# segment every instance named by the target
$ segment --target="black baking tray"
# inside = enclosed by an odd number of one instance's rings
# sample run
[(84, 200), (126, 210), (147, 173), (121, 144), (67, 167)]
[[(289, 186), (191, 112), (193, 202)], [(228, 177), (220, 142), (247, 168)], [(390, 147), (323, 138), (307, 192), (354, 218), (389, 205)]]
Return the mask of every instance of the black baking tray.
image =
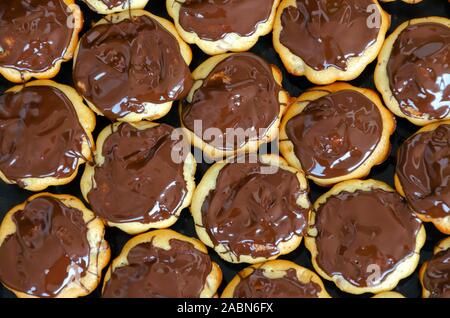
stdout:
[[(409, 5), (399, 1), (383, 4), (381, 6), (391, 15), (392, 23), (390, 33), (397, 26), (406, 20), (428, 16), (435, 16), (450, 17), (450, 5), (447, 0), (425, 0), (419, 4)], [(291, 95), (296, 97), (306, 89), (315, 86), (303, 77), (296, 77), (287, 73), (272, 45), (272, 33), (261, 38), (251, 51), (264, 58), (269, 62), (276, 65), (283, 71), (283, 86)], [(391, 152), (387, 160), (382, 164), (373, 168), (368, 177), (383, 181), (393, 186), (393, 179), (398, 145), (420, 128), (403, 119), (397, 118), (397, 129), (391, 138), (392, 146)], [(421, 252), (420, 263), (413, 275), (401, 280), (395, 290), (410, 298), (420, 297), (421, 290), (418, 273), (421, 264), (431, 257), (434, 245), (445, 236), (437, 230), (428, 222), (425, 226), (427, 234), (427, 240)], [(0, 221), (8, 210), (27, 199), (33, 193), (22, 189), (15, 185), (8, 185), (0, 181)], [(248, 266), (248, 264), (233, 264), (223, 261), (213, 250), (208, 249), (212, 259), (220, 265), (223, 273), (223, 281), (219, 291), (219, 295), (230, 280), (235, 276), (237, 272)], [(112, 251), (112, 260), (119, 254), (124, 243), (132, 237), (115, 228), (108, 228), (106, 232), (106, 239), (110, 243)], [(189, 236), (196, 237), (193, 220), (187, 208), (182, 213), (180, 219), (170, 228)], [(289, 260), (313, 270), (309, 253), (303, 244), (293, 252), (279, 258)], [(58, 194), (69, 194), (74, 195), (83, 200), (79, 186), (82, 168), (77, 177), (68, 185), (49, 188), (45, 191)], [(375, 89), (373, 81), (374, 62), (357, 78), (349, 83), (357, 86)], [(76, 0), (84, 14), (85, 21), (82, 34), (102, 17), (90, 10), (84, 2)], [(72, 75), (72, 62), (63, 63), (60, 73), (53, 79), (57, 82), (73, 86)], [(145, 9), (152, 13), (170, 20), (165, 7), (165, 0), (150, 0)], [(357, 296), (341, 292), (333, 283), (323, 280), (327, 291), (334, 297), (370, 297), (370, 294)], [(209, 56), (192, 44), (193, 60), (190, 67), (192, 71)], [(168, 115), (156, 121), (180, 127), (176, 103)], [(310, 182), (310, 198), (311, 202), (328, 190)], [(103, 117), (97, 116), (97, 124), (94, 134), (94, 138), (110, 122)], [(210, 165), (202, 163), (197, 166), (196, 181), (198, 183)], [(0, 77), (0, 93), (15, 85)], [(15, 295), (10, 292), (0, 284), (0, 298), (11, 298)], [(87, 297), (100, 297), (100, 287)]]

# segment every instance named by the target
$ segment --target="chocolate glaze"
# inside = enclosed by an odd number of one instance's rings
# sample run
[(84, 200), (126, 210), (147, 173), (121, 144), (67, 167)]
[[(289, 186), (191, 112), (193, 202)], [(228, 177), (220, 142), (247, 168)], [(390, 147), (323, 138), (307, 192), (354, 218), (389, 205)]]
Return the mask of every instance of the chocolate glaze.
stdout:
[(367, 158), (371, 155), (380, 141), (383, 129), (383, 122), (377, 106), (369, 99), (360, 93), (352, 90), (345, 90), (329, 94), (314, 101), (309, 102), (302, 112), (292, 118), (287, 122), (286, 129), (287, 136), (294, 146), (294, 153), (301, 163), (303, 170), (309, 175), (319, 178), (332, 178), (346, 175), (354, 171), (364, 163)]
[(84, 141), (90, 142), (78, 119), (74, 106), (65, 94), (57, 88), (50, 86), (25, 86), (18, 92), (8, 92), (0, 97), (0, 169), (8, 179), (18, 182), (22, 185), (18, 179), (27, 178), (42, 178), (46, 177), (65, 178), (70, 176), (75, 172), (80, 158), (84, 158), (82, 154), (82, 146)]
[(215, 189), (210, 191), (204, 201), (201, 209), (202, 215), (202, 223), (215, 246), (222, 244), (239, 259), (240, 255), (249, 255), (253, 257), (270, 257), (281, 253), (277, 245), (282, 242), (290, 240), (294, 235), (302, 235), (306, 228), (309, 210), (298, 206), (296, 202), (300, 195), (304, 195), (306, 190), (301, 189), (297, 178), (295, 174), (280, 168), (275, 171), (267, 165), (260, 163), (235, 163), (225, 165), (220, 171), (216, 181)]
[(119, 223), (132, 222), (150, 223), (165, 220), (174, 215), (183, 202), (187, 193), (187, 186), (183, 176), (183, 170), (184, 162), (175, 163), (171, 156), (179, 141), (170, 139), (174, 128), (164, 124), (151, 128), (140, 130), (127, 123), (119, 125), (118, 130), (107, 137), (101, 150), (105, 160), (103, 164), (95, 166), (95, 174), (93, 180), (95, 185), (87, 195), (89, 201), (95, 213), (108, 221)]
[(430, 293), (430, 298), (450, 298), (450, 249), (446, 249), (448, 250), (441, 251), (434, 255), (432, 259), (428, 263), (426, 270), (424, 274), (423, 282), (424, 286)]
[(445, 217), (450, 215), (450, 124), (442, 124), (433, 131), (421, 132), (412, 136), (403, 143), (398, 151), (396, 172), (404, 192), (409, 203), (415, 212), (437, 218)]
[(392, 51), (387, 66), (390, 87), (392, 92), (399, 104), (401, 111), (408, 116), (419, 117), (426, 115), (431, 119), (442, 119), (450, 114), (450, 28), (439, 23), (421, 23), (408, 26), (401, 32), (393, 45)]
[(316, 243), (318, 253), (317, 262), (321, 269), (329, 275), (341, 275), (354, 286), (361, 287), (376, 285), (383, 281), (388, 274), (395, 270), (398, 264), (414, 253), (416, 242), (416, 237), (421, 225), (420, 219), (416, 218), (400, 195), (394, 192), (389, 192), (379, 189), (368, 191), (358, 190), (352, 193), (345, 191), (330, 197), (318, 208), (316, 216), (316, 225), (318, 232)]
[(12, 217), (16, 227), (16, 233), (7, 236), (0, 247), (0, 280), (9, 288), (38, 297), (55, 297), (72, 282), (78, 282), (87, 272), (90, 250), (87, 238), (87, 228), (81, 211), (66, 206), (60, 201), (51, 197), (38, 197), (26, 203), (24, 209), (15, 213)]
[(63, 58), (69, 46), (73, 31), (67, 24), (71, 12), (63, 0), (9, 0), (0, 2), (0, 67), (12, 68), (19, 71), (40, 72), (45, 72), (54, 66), (57, 62)]
[[(239, 53), (228, 57), (217, 64), (203, 81), (201, 86), (194, 92), (191, 103), (185, 101), (182, 108), (181, 119), (186, 127), (197, 134), (201, 132), (200, 138), (219, 149), (226, 150), (231, 150), (242, 147), (250, 139), (258, 139), (264, 136), (277, 118), (280, 110), (280, 105), (278, 101), (278, 96), (281, 88), (275, 81), (270, 66), (262, 59), (251, 53)], [(207, 128), (219, 129), (221, 133), (217, 136), (213, 136), (208, 140), (202, 136)], [(248, 132), (244, 138), (235, 137), (237, 133), (235, 129), (242, 129)], [(201, 119), (202, 125), (201, 131), (193, 123)], [(227, 129), (234, 129), (230, 133)]]
[(255, 33), (259, 24), (267, 21), (270, 16), (274, 0), (187, 0), (180, 5), (179, 18), (179, 22), (183, 29), (189, 32), (194, 32), (202, 39), (212, 41), (222, 40), (228, 33), (236, 33), (241, 36), (250, 36)]
[(101, 0), (101, 2), (102, 2), (106, 5), (108, 9), (112, 9), (120, 6), (124, 7), (125, 4), (131, 0)]
[(206, 254), (196, 249), (191, 243), (176, 239), (169, 239), (170, 250), (166, 250), (155, 246), (152, 242), (142, 243), (132, 248), (127, 255), (128, 265), (115, 269), (107, 282), (103, 293), (103, 297), (110, 298), (159, 298), (172, 297), (181, 298), (185, 297), (190, 298), (199, 297), (206, 283), (207, 276), (211, 273), (212, 267), (212, 263), (210, 257)]
[(282, 29), (280, 35), (280, 42), (294, 54), (299, 57), (309, 66), (317, 71), (324, 70), (332, 67), (342, 70), (347, 70), (347, 63), (350, 58), (362, 56), (365, 50), (376, 42), (378, 35), (379, 27), (369, 27), (368, 22), (374, 12), (367, 9), (375, 4), (373, 0), (296, 0), (296, 7), (292, 6), (286, 7), (281, 14), (281, 21)]
[(106, 116), (111, 119), (115, 119), (123, 117), (130, 113), (141, 113), (145, 110), (144, 103), (153, 103), (160, 104), (184, 97), (188, 92), (192, 84), (192, 79), (189, 69), (182, 56), (179, 45), (175, 37), (154, 19), (145, 15), (114, 23), (107, 23), (95, 26), (81, 38), (73, 75), (76, 88), (86, 99), (92, 103)]
[(234, 290), (233, 295), (234, 298), (317, 298), (319, 293), (321, 292), (321, 286), (312, 281), (305, 283), (299, 281), (295, 269), (291, 268), (285, 271), (285, 275), (281, 278), (272, 279), (265, 276), (264, 274), (265, 270), (258, 269), (254, 270), (249, 276), (242, 278)]

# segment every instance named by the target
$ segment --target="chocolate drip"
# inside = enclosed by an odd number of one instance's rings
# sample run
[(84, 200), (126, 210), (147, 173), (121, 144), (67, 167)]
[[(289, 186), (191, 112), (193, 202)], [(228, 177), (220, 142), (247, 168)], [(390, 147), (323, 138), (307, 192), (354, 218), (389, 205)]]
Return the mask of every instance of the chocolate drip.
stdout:
[(432, 259), (428, 263), (427, 268), (424, 274), (424, 278), (423, 280), (424, 286), (430, 293), (430, 298), (450, 298), (450, 249), (446, 249), (448, 250), (441, 251), (434, 255)]

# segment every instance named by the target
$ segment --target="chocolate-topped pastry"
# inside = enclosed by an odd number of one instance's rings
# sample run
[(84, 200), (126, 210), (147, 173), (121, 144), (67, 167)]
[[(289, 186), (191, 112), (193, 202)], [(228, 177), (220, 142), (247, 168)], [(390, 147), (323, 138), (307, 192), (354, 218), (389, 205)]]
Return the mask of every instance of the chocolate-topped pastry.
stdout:
[(195, 82), (187, 98), (180, 106), (181, 123), (187, 130), (193, 145), (203, 150), (208, 157), (215, 159), (219, 159), (239, 153), (256, 151), (260, 145), (277, 137), (280, 118), (288, 102), (288, 95), (281, 87), (281, 73), (274, 67), (252, 53), (237, 53), (216, 56), (208, 59), (193, 72)]
[(81, 38), (74, 65), (73, 75), (75, 86), (94, 111), (113, 120), (134, 122), (144, 119), (156, 119), (165, 115), (170, 109), (173, 101), (182, 98), (188, 93), (192, 83), (192, 78), (187, 64), (191, 61), (191, 52), (189, 46), (181, 40), (170, 22), (142, 10), (133, 11), (110, 15), (101, 20)]
[(213, 248), (225, 260), (235, 263), (255, 263), (276, 258), (281, 255), (289, 253), (299, 246), (302, 236), (306, 233), (310, 206), (307, 194), (308, 189), (306, 181), (302, 173), (288, 166), (280, 157), (273, 155), (266, 155), (257, 160), (255, 156), (243, 157), (232, 163), (220, 162), (212, 166), (203, 177), (195, 192), (192, 200), (191, 209), (195, 222), (198, 236), (207, 245)]
[(73, 0), (11, 0), (0, 2), (0, 74), (10, 81), (18, 83), (27, 81), (33, 77), (41, 79), (48, 79), (54, 77), (59, 71), (61, 63), (72, 58), (78, 39), (78, 34), (82, 27), (83, 20), (81, 11)]
[(219, 266), (211, 260), (204, 245), (196, 239), (187, 237), (170, 230), (158, 230), (136, 236), (127, 243), (118, 257), (114, 260), (105, 277), (103, 289), (103, 297), (110, 298), (164, 298), (168, 297), (175, 298), (209, 298), (215, 295), (221, 282), (222, 276)]
[(97, 286), (101, 278), (101, 272), (109, 260), (110, 254), (109, 247), (104, 238), (104, 224), (76, 198), (68, 195), (54, 195), (47, 193), (41, 193), (31, 197), (25, 202), (10, 210), (2, 222), (0, 229), (0, 280), (5, 286), (19, 297), (40, 297), (44, 298), (57, 297), (79, 297), (91, 293)]
[(406, 197), (409, 204), (421, 219), (426, 222), (429, 221), (433, 222), (439, 230), (450, 235), (450, 167), (449, 163), (450, 159), (450, 121), (445, 121), (426, 126), (410, 137), (400, 146), (397, 157), (396, 176), (396, 187), (399, 192)]
[(338, 80), (351, 80), (359, 76), (365, 68), (369, 64), (376, 58), (381, 47), (390, 24), (389, 15), (382, 9), (377, 0), (348, 0), (344, 1), (328, 0), (283, 0), (278, 8), (274, 26), (273, 38), (274, 46), (288, 71), (295, 75), (304, 75), (312, 82), (316, 84), (328, 84)]
[(389, 137), (395, 129), (395, 122), (393, 117), (384, 107), (375, 92), (368, 89), (357, 88), (345, 83), (337, 83), (329, 86), (313, 88), (304, 93), (290, 106), (288, 111), (283, 118), (280, 135), (280, 151), (292, 166), (304, 171), (308, 177), (318, 184), (326, 186), (345, 180), (364, 177), (369, 173), (372, 166), (383, 162), (389, 153), (390, 147)]
[(128, 11), (131, 9), (144, 9), (149, 0), (83, 0), (92, 10), (100, 14), (109, 14), (124, 11)]
[(450, 298), (450, 238), (446, 238), (438, 243), (434, 250), (434, 254), (431, 259), (425, 262), (422, 266), (419, 275), (422, 287), (422, 297), (427, 298)]
[(92, 133), (95, 125), (95, 116), (87, 106), (83, 104), (82, 99), (73, 88), (50, 81), (39, 80), (22, 85), (13, 87), (0, 96), (0, 178), (6, 182), (18, 184), (19, 186), (32, 191), (40, 191), (51, 185), (60, 185), (68, 183), (75, 177), (79, 166), (85, 162), (91, 159), (91, 149), (93, 145)]
[(280, 0), (166, 0), (166, 5), (168, 13), (174, 20), (177, 30), (182, 38), (187, 42), (193, 44), (197, 44), (206, 54), (213, 55), (227, 52), (228, 51), (239, 52), (248, 51), (257, 41), (259, 37), (268, 34), (272, 29), (275, 13)]
[(95, 157), (95, 165), (87, 165), (81, 181), (81, 189), (84, 197), (90, 204), (94, 212), (103, 219), (111, 226), (115, 226), (131, 234), (143, 232), (151, 228), (159, 228), (168, 227), (175, 223), (182, 209), (189, 205), (195, 187), (194, 178), (196, 166), (193, 156), (189, 151), (189, 146), (186, 142), (186, 147), (180, 147), (182, 141), (177, 139), (173, 128), (165, 124), (158, 124), (146, 122), (134, 123), (117, 123), (107, 127), (100, 133), (97, 142), (97, 151)]
[(368, 292), (377, 293), (393, 289), (399, 281), (414, 272), (419, 260), (419, 253), (425, 241), (425, 231), (421, 222), (409, 207), (403, 198), (387, 185), (381, 182), (373, 180), (353, 180), (339, 183), (315, 202), (313, 217), (314, 226), (310, 233), (316, 232), (315, 235), (305, 238), (305, 243), (311, 254), (314, 267), (319, 274), (324, 278), (332, 281), (343, 291), (354, 294), (360, 294)]
[(425, 125), (429, 123), (450, 118), (450, 20), (442, 17), (427, 17), (429, 18), (414, 19), (401, 24), (387, 39), (381, 52), (375, 74), (375, 82), (378, 89), (382, 94), (387, 106), (399, 117), (403, 117), (417, 125)]
[(292, 262), (284, 260), (275, 260), (250, 266), (238, 273), (227, 286), (222, 294), (222, 298), (326, 298), (330, 297), (326, 291), (320, 278), (313, 272)]

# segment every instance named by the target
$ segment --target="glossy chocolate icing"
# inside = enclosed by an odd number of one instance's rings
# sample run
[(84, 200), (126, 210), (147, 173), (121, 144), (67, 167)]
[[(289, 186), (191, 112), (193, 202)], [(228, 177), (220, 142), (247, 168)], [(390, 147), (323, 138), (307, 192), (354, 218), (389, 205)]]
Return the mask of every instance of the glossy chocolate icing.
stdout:
[(74, 106), (67, 96), (57, 88), (50, 86), (26, 86), (17, 92), (8, 92), (0, 97), (0, 169), (8, 179), (21, 183), (19, 179), (26, 178), (43, 178), (47, 177), (66, 178), (72, 175), (77, 168), (80, 158), (84, 158), (82, 151), (83, 142), (90, 141), (80, 123)]
[(424, 286), (430, 293), (430, 298), (450, 298), (450, 249), (446, 249), (448, 250), (441, 251), (434, 255), (432, 259), (428, 263), (426, 270), (424, 274), (423, 282)]
[(206, 284), (206, 280), (212, 269), (212, 263), (210, 257), (206, 254), (196, 249), (191, 243), (176, 239), (169, 239), (170, 250), (166, 250), (155, 246), (152, 242), (142, 243), (132, 248), (129, 252), (127, 256), (128, 265), (114, 269), (110, 279), (106, 282), (103, 297), (110, 298), (158, 298), (173, 297), (180, 298), (185, 297), (190, 298), (199, 297), (203, 289)]
[(130, 113), (141, 113), (145, 110), (144, 103), (151, 103), (160, 104), (184, 97), (188, 92), (192, 84), (192, 78), (188, 67), (181, 54), (179, 45), (175, 37), (154, 19), (145, 15), (114, 23), (108, 23), (97, 25), (90, 30), (81, 38), (73, 75), (76, 88), (86, 99), (92, 103), (106, 116), (111, 119), (121, 118)]
[(130, 0), (101, 0), (108, 8), (109, 9), (115, 8), (120, 6), (124, 7), (124, 5), (128, 2), (130, 2)]
[(439, 23), (420, 23), (407, 26), (399, 35), (393, 45), (392, 51), (387, 66), (390, 88), (403, 113), (409, 116), (420, 117), (427, 115), (429, 119), (442, 119), (450, 114), (450, 28)]
[(241, 36), (250, 36), (255, 33), (259, 24), (267, 21), (270, 16), (274, 0), (187, 0), (180, 5), (179, 18), (179, 22), (183, 29), (188, 32), (194, 32), (202, 39), (212, 41), (222, 40), (228, 33), (236, 33)]
[(7, 236), (0, 247), (0, 280), (9, 288), (38, 297), (55, 297), (72, 282), (78, 282), (87, 272), (89, 261), (90, 248), (87, 238), (87, 228), (81, 211), (66, 206), (60, 201), (51, 197), (38, 197), (26, 203), (24, 209), (15, 213), (12, 217), (16, 227), (16, 233)]
[(345, 90), (332, 93), (308, 103), (301, 113), (293, 117), (287, 122), (286, 131), (288, 138), (294, 145), (294, 153), (299, 160), (305, 173), (317, 178), (333, 178), (343, 176), (353, 172), (362, 165), (373, 152), (380, 141), (383, 129), (383, 122), (378, 108), (371, 100), (360, 93), (352, 90)]
[(321, 286), (312, 281), (305, 283), (299, 281), (295, 269), (289, 268), (291, 269), (286, 270), (284, 277), (272, 279), (264, 275), (265, 270), (257, 269), (252, 272), (248, 277), (242, 278), (234, 290), (233, 297), (238, 298), (317, 298), (319, 293), (321, 292)]
[(316, 210), (316, 227), (318, 231), (316, 242), (318, 254), (316, 260), (321, 269), (330, 276), (341, 275), (354, 286), (361, 287), (376, 285), (383, 281), (388, 274), (395, 270), (398, 264), (414, 253), (417, 235), (421, 225), (420, 219), (416, 218), (401, 196), (394, 192), (389, 192), (379, 189), (373, 189), (369, 191), (358, 190), (352, 193), (344, 191), (330, 197)]
[(375, 11), (367, 9), (375, 4), (373, 0), (296, 0), (296, 7), (292, 6), (286, 7), (281, 14), (281, 21), (282, 29), (280, 33), (280, 42), (294, 54), (299, 57), (309, 66), (317, 71), (324, 70), (332, 67), (346, 71), (349, 58), (362, 56), (365, 50), (376, 42), (378, 35), (379, 27), (369, 27), (368, 22)]
[(450, 215), (450, 124), (442, 124), (432, 131), (421, 132), (412, 136), (403, 143), (398, 151), (396, 172), (404, 192), (409, 203), (415, 212), (437, 218), (445, 217)]
[(268, 258), (279, 254), (280, 250), (277, 245), (282, 242), (290, 240), (295, 235), (302, 235), (306, 229), (309, 210), (298, 206), (296, 202), (299, 197), (305, 194), (306, 189), (301, 189), (296, 174), (280, 168), (272, 170), (270, 166), (260, 163), (245, 163), (234, 163), (225, 165), (220, 171), (216, 180), (215, 190), (210, 190), (202, 205), (202, 223), (215, 247), (220, 244), (226, 247), (228, 251), (238, 258), (242, 255), (248, 255), (254, 257), (264, 257)]
[(6, 0), (0, 2), (0, 67), (5, 67), (12, 68), (18, 71), (41, 72), (47, 71), (63, 58), (69, 46), (73, 31), (68, 25), (69, 17), (71, 12), (63, 0)]
[(93, 180), (95, 186), (91, 189), (87, 196), (94, 212), (104, 219), (115, 223), (134, 222), (149, 223), (165, 220), (174, 215), (181, 205), (187, 193), (187, 186), (183, 176), (183, 170), (184, 162), (176, 163), (172, 159), (172, 151), (176, 151), (177, 140), (171, 140), (173, 128), (164, 124), (151, 128), (140, 130), (127, 123), (119, 125), (118, 130), (107, 137), (101, 150), (105, 159), (104, 163), (95, 167), (95, 174)]
[[(214, 128), (220, 130), (221, 134), (217, 136), (212, 136), (208, 141), (207, 137), (201, 138), (218, 149), (231, 150), (242, 147), (247, 141), (262, 138), (277, 119), (280, 109), (278, 97), (281, 88), (274, 79), (271, 68), (264, 60), (251, 53), (240, 53), (229, 56), (217, 64), (203, 81), (201, 86), (194, 92), (190, 104), (186, 100), (182, 108), (181, 119), (187, 128), (197, 134), (201, 132), (200, 139), (207, 128)], [(246, 138), (235, 137), (239, 128), (249, 133), (241, 134)], [(194, 122), (201, 120), (202, 127), (201, 131), (197, 128)]]

